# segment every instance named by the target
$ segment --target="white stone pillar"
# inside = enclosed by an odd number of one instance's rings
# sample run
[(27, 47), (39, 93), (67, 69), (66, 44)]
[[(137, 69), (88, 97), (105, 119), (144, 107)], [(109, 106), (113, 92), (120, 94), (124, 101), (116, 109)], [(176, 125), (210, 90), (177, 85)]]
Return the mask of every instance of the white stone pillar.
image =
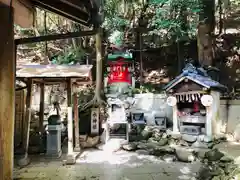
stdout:
[(213, 98), (213, 102), (211, 106), (212, 116), (212, 133), (216, 135), (219, 134), (220, 134), (221, 124), (222, 124), (220, 120), (219, 114), (220, 104), (220, 92), (216, 91), (211, 91), (211, 93), (210, 93)]
[(211, 138), (212, 138), (212, 110), (211, 106), (205, 106), (206, 110), (206, 125), (205, 123), (206, 135)]
[(177, 113), (178, 113), (177, 105), (177, 101), (176, 97), (172, 96), (169, 96), (167, 99), (167, 104), (172, 107), (173, 111), (173, 132), (174, 134), (178, 134), (179, 133), (178, 122), (178, 117)]
[(206, 110), (206, 124), (205, 122), (206, 135), (210, 138), (212, 138), (213, 130), (212, 132), (213, 126), (212, 125), (213, 118), (214, 112), (213, 114), (213, 110), (212, 106), (213, 108), (215, 101), (214, 103), (214, 98), (210, 95), (203, 95), (201, 98), (201, 103), (205, 106)]
[(68, 157), (69, 155), (72, 156), (73, 154), (73, 122), (72, 111), (72, 107), (68, 107)]
[(171, 108), (173, 108), (173, 132), (174, 134), (178, 134), (179, 132), (178, 121), (178, 117), (177, 113), (178, 109), (177, 111), (177, 105), (175, 105)]

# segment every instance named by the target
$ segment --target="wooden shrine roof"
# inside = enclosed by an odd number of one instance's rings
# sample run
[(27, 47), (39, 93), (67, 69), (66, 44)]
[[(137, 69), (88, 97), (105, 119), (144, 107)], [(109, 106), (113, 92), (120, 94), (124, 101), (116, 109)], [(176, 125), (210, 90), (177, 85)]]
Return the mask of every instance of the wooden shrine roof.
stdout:
[(57, 78), (89, 78), (91, 77), (91, 73), (92, 65), (54, 65), (50, 64), (48, 65), (24, 65), (17, 67), (16, 76), (18, 78), (52, 78), (50, 79)]
[(183, 69), (181, 74), (167, 84), (164, 88), (164, 90), (168, 91), (170, 90), (182, 82), (186, 79), (187, 79), (199, 85), (208, 89), (214, 89), (220, 91), (226, 91), (227, 89), (227, 87), (212, 79), (203, 68), (198, 68), (189, 63), (189, 65), (188, 63), (184, 69)]

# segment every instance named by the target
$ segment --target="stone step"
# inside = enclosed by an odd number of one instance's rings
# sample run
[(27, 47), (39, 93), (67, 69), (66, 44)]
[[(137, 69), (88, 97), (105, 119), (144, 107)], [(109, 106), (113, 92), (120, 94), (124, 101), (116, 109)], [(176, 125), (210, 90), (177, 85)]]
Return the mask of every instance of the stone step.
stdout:
[(183, 125), (181, 126), (180, 127), (180, 131), (182, 134), (197, 135), (201, 134), (201, 127), (200, 126), (188, 125)]

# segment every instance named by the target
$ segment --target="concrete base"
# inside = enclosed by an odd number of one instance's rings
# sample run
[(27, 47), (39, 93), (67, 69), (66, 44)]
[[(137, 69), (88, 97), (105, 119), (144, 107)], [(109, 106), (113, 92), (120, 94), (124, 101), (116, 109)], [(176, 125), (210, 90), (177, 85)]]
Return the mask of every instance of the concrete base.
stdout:
[(72, 165), (76, 163), (76, 160), (80, 154), (80, 152), (75, 152), (72, 154), (68, 154), (66, 158), (65, 163), (67, 165)]
[(17, 163), (20, 167), (24, 167), (30, 164), (30, 158), (27, 156), (22, 157), (24, 158), (19, 159), (18, 163)]
[(81, 148), (79, 147), (75, 147), (74, 150), (74, 152), (80, 152), (81, 150)]
[(58, 153), (54, 152), (54, 153), (47, 152), (46, 155), (47, 158), (60, 158), (62, 155), (62, 151), (61, 149)]

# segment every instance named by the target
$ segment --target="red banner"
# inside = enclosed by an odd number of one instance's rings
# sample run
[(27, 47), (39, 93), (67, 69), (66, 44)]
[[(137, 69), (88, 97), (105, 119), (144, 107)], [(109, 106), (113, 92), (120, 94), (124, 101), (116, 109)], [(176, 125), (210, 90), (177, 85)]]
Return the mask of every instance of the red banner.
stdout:
[(129, 71), (127, 66), (123, 66), (119, 64), (115, 64), (115, 65), (110, 66), (110, 71), (108, 77), (108, 82), (109, 84), (114, 83), (125, 82), (131, 84), (131, 73)]

